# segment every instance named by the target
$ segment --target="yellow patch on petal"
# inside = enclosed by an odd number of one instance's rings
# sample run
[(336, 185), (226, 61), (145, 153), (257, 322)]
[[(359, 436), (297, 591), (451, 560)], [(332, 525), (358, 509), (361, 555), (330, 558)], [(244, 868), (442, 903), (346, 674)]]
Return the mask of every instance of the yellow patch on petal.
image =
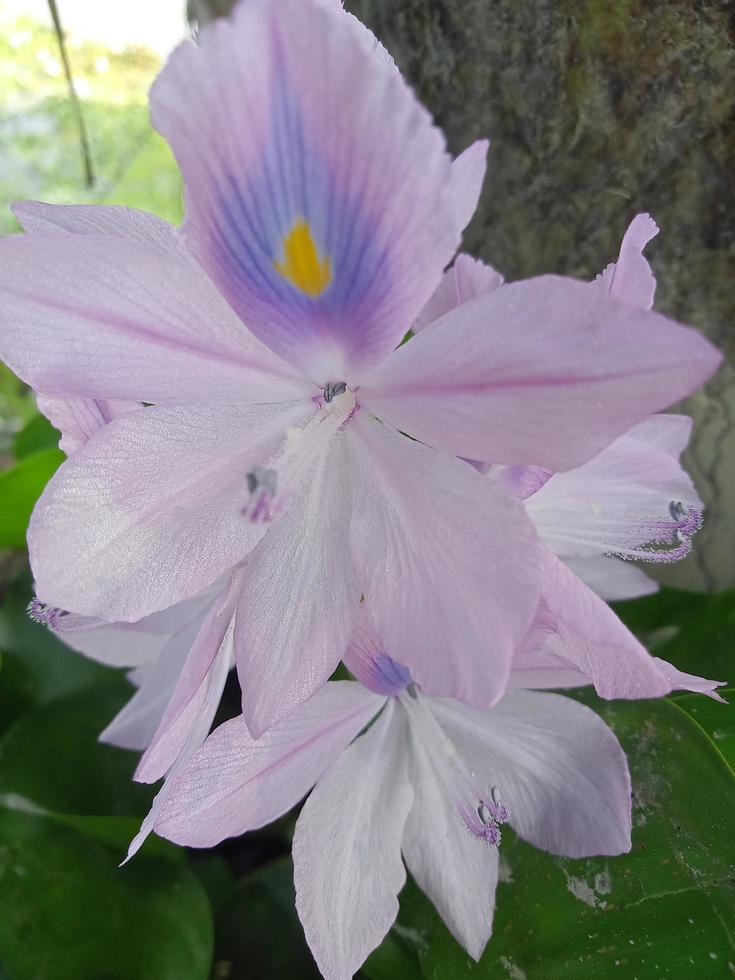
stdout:
[(300, 218), (283, 240), (283, 261), (274, 261), (274, 268), (295, 287), (313, 298), (319, 296), (326, 290), (332, 279), (331, 264), (328, 256), (321, 257), (307, 222)]

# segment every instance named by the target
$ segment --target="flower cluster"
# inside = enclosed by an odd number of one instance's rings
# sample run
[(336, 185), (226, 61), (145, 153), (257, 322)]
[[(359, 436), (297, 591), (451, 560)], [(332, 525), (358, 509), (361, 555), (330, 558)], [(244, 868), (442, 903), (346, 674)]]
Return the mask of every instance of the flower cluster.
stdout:
[[(293, 848), (298, 911), (318, 966), (330, 980), (351, 977), (392, 926), (407, 867), (467, 952), (478, 958), (490, 936), (503, 825), (539, 847), (571, 858), (630, 849), (630, 783), (625, 757), (614, 735), (590, 708), (545, 689), (592, 685), (602, 698), (649, 698), (680, 688), (714, 694), (717, 683), (682, 673), (644, 650), (604, 601), (652, 592), (656, 586), (631, 560), (669, 562), (687, 553), (703, 507), (679, 460), (691, 427), (683, 416), (656, 414), (695, 390), (716, 368), (720, 356), (699, 334), (652, 311), (655, 281), (642, 249), (659, 230), (647, 214), (634, 217), (615, 261), (590, 283), (552, 275), (506, 284), (499, 272), (457, 251), (483, 184), (487, 143), (476, 142), (456, 159), (376, 39), (335, 0), (250, 0), (174, 52), (150, 93), (152, 120), (173, 148), (186, 185), (184, 228), (126, 208), (16, 204), (15, 212), (27, 234), (0, 242), (1, 355), (35, 391), (68, 456), (36, 507), (28, 537), (37, 595), (30, 612), (83, 654), (129, 669), (137, 692), (100, 737), (143, 753), (135, 778), (163, 784), (129, 854), (153, 831), (185, 845), (205, 847), (273, 821), (310, 793), (297, 821)], [(242, 692), (242, 715), (210, 731), (229, 671), (235, 668)], [(354, 680), (329, 680), (341, 661)]]

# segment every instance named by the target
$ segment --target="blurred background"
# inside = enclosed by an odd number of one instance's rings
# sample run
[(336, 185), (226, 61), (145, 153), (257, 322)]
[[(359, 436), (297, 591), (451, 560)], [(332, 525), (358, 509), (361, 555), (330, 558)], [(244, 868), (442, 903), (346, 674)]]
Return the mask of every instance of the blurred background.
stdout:
[[(513, 278), (554, 270), (589, 278), (615, 257), (623, 231), (636, 211), (650, 210), (663, 230), (647, 249), (659, 281), (657, 307), (700, 328), (733, 355), (735, 53), (729, 4), (667, 0), (658, 4), (489, 0), (353, 0), (346, 5), (377, 32), (443, 127), (454, 153), (488, 133), (493, 141), (487, 185), (466, 246)], [(124, 675), (74, 655), (24, 614), (32, 592), (24, 544), (28, 517), (44, 485), (63, 459), (54, 432), (23, 385), (0, 364), (0, 980), (223, 980), (316, 977), (293, 907), (289, 846), (294, 814), (265, 830), (207, 852), (189, 853), (152, 839), (129, 867), (116, 868), (151, 799), (151, 789), (131, 783), (135, 755), (98, 744), (95, 737), (133, 692)], [(634, 778), (635, 844), (632, 854), (615, 861), (563, 861), (534, 851), (506, 834), (495, 936), (479, 966), (468, 961), (411, 881), (403, 892), (398, 923), (362, 971), (370, 980), (449, 980), (466, 977), (519, 980), (621, 979), (711, 980), (735, 974), (735, 836), (732, 832), (735, 710), (689, 694), (651, 703), (607, 705), (583, 696), (615, 728), (629, 755)], [(181, 180), (167, 145), (149, 125), (146, 93), (166, 55), (182, 37), (230, 7), (229, 0), (135, 0), (118, 3), (87, 0), (0, 0), (0, 236), (19, 231), (8, 204), (25, 197), (56, 203), (118, 203), (140, 208), (177, 223), (182, 219)], [(710, 508), (693, 556), (676, 569), (654, 569), (668, 584), (655, 596), (618, 605), (618, 612), (652, 650), (684, 669), (735, 684), (735, 375), (730, 364), (687, 407), (697, 424), (688, 464)], [(233, 683), (219, 720), (237, 711), (238, 691)]]

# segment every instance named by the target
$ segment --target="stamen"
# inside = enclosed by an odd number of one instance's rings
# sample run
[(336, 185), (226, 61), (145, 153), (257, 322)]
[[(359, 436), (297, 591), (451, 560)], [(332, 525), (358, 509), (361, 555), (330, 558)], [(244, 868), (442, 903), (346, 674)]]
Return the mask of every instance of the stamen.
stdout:
[(265, 522), (271, 520), (273, 516), (271, 504), (276, 495), (277, 483), (277, 471), (272, 468), (256, 466), (246, 474), (247, 487), (251, 499), (250, 506), (250, 519), (253, 524), (261, 520)]
[(347, 386), (345, 382), (339, 382), (337, 383), (327, 383), (324, 387), (324, 402), (328, 404), (332, 402), (334, 398), (344, 393), (345, 393)]
[(34, 598), (29, 604), (27, 608), (27, 612), (30, 618), (36, 622), (52, 630), (58, 629), (61, 620), (70, 614), (65, 610), (50, 606)]
[(501, 827), (509, 818), (508, 808), (501, 802), (499, 790), (494, 786), (489, 792), (481, 789), (477, 777), (467, 766), (430, 710), (430, 703), (420, 693), (414, 684), (410, 684), (399, 700), (409, 716), (412, 732), (417, 742), (417, 751), (423, 751), (432, 765), (435, 776), (453, 803), (468, 832), (473, 836), (495, 847), (499, 846), (502, 836)]
[[(627, 560), (640, 560), (655, 563), (669, 563), (680, 560), (690, 553), (692, 546), (692, 536), (702, 527), (702, 512), (692, 506), (687, 507), (681, 501), (670, 501), (668, 508), (670, 520), (651, 521), (647, 523), (639, 522), (638, 527), (644, 530), (650, 529), (651, 538), (647, 543), (636, 548), (621, 549), (608, 554)], [(671, 544), (674, 547), (664, 547)]]

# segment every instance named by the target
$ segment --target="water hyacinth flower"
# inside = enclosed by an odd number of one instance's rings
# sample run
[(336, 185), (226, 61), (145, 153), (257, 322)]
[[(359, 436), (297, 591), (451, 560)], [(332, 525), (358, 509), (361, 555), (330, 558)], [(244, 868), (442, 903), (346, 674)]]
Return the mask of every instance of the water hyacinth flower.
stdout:
[(297, 907), (311, 951), (327, 980), (350, 978), (388, 931), (398, 912), (398, 894), (406, 878), (403, 861), (467, 953), (478, 959), (491, 933), (503, 825), (508, 822), (520, 836), (543, 849), (568, 857), (620, 854), (630, 849), (630, 781), (625, 757), (614, 735), (592, 710), (556, 694), (515, 690), (486, 712), (450, 699), (428, 697), (417, 689), (408, 670), (390, 657), (365, 619), (354, 636), (346, 661), (359, 682), (333, 681), (256, 742), (239, 716), (216, 729), (177, 777), (155, 824), (157, 833), (188, 846), (205, 847), (272, 821), (292, 807), (315, 785), (297, 821), (293, 847)]
[(719, 356), (701, 336), (662, 317), (616, 301), (607, 291), (555, 276), (505, 286), (456, 309), (395, 350), (440, 280), (475, 206), (484, 168), (483, 143), (452, 163), (441, 136), (388, 60), (377, 57), (353, 18), (313, 0), (252, 0), (175, 52), (151, 92), (152, 121), (170, 142), (183, 173), (187, 200), (183, 234), (152, 217), (119, 209), (64, 209), (25, 205), (18, 214), (34, 233), (0, 242), (0, 351), (14, 370), (46, 397), (146, 403), (96, 432), (57, 472), (36, 509), (28, 538), (40, 602), (86, 616), (131, 622), (195, 596), (237, 567), (238, 590), (226, 599), (247, 722), (256, 736), (318, 689), (344, 654), (363, 594), (369, 599), (384, 640), (426, 692), (454, 695), (484, 708), (503, 695), (513, 654), (536, 610), (540, 586), (535, 535), (521, 504), (454, 457), (564, 469), (579, 465), (632, 425), (697, 387), (715, 369)]
[[(636, 425), (584, 464), (561, 473), (540, 466), (472, 464), (523, 501), (542, 543), (542, 599), (532, 628), (520, 647), (514, 666), (516, 680), (523, 669), (527, 687), (559, 686), (562, 675), (566, 686), (593, 682), (599, 695), (606, 698), (639, 698), (661, 696), (681, 687), (719, 698), (715, 692), (718, 682), (686, 674), (648, 652), (601, 599), (623, 599), (650, 593), (658, 587), (631, 560), (657, 563), (678, 561), (690, 552), (692, 535), (701, 527), (703, 503), (679, 460), (691, 434), (692, 420), (680, 415), (655, 415)], [(637, 309), (651, 309), (655, 292), (655, 278), (642, 249), (660, 230), (649, 214), (638, 214), (625, 232), (617, 260), (596, 277), (593, 287)], [(434, 318), (444, 316), (481, 296), (506, 288), (502, 275), (489, 266), (466, 255), (459, 255), (412, 328), (419, 333)]]

